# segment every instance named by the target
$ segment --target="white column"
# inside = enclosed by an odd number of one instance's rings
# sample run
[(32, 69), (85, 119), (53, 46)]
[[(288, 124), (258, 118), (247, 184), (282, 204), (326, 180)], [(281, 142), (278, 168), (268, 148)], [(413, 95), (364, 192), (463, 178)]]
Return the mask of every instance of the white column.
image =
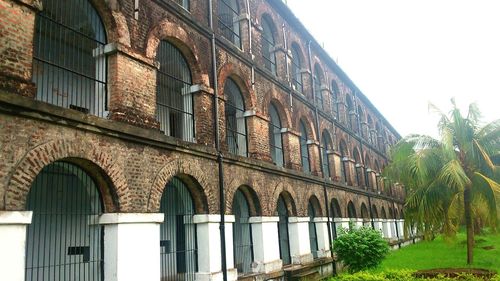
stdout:
[(378, 218), (376, 219), (374, 219), (374, 229), (381, 232), (382, 236), (385, 237), (383, 227), (383, 220)]
[(308, 217), (289, 217), (288, 223), (289, 229), (289, 234), (290, 252), (292, 264), (304, 264), (312, 261), (313, 259), (310, 247), (309, 232), (309, 225), (308, 225), (310, 218)]
[(391, 237), (392, 239), (392, 233), (391, 231), (392, 229), (390, 225), (391, 224), (390, 220), (384, 219), (383, 220), (383, 228), (384, 238), (390, 239)]
[(108, 281), (131, 281), (135, 280), (148, 281), (156, 281), (160, 279), (160, 225), (164, 220), (164, 214), (160, 213), (107, 213), (99, 216), (99, 224), (104, 225), (104, 278)]
[(332, 242), (329, 238), (328, 233), (328, 229), (329, 227), (328, 222), (328, 218), (326, 217), (317, 217), (312, 220), (315, 224), (317, 237), (318, 247), (318, 251), (317, 256), (321, 258), (322, 257), (331, 257), (330, 250), (330, 245)]
[(400, 239), (404, 239), (404, 219), (398, 219), (397, 222), (397, 224), (399, 236)]
[[(203, 215), (194, 215), (193, 221), (197, 226), (198, 263), (197, 281), (218, 281), (223, 280), (221, 260), (221, 249), (220, 232), (219, 228), (220, 224), (220, 215), (214, 214), (205, 214)], [(225, 215), (226, 258), (227, 276), (227, 280), (232, 281), (237, 280), (237, 271), (234, 267), (233, 240), (233, 224), (236, 218), (232, 215)]]
[(364, 225), (363, 220), (362, 218), (356, 218), (355, 221), (356, 228), (359, 228), (363, 226)]
[(349, 229), (349, 222), (350, 222), (349, 218), (334, 218), (335, 225), (336, 229), (337, 236), (341, 235), (340, 234), (340, 230), (343, 228), (347, 230)]
[(32, 218), (32, 211), (0, 211), (0, 280), (19, 281), (25, 281), (25, 271), (26, 233), (27, 225), (31, 224)]
[(278, 227), (279, 217), (250, 217), (248, 222), (251, 223), (254, 260), (252, 264), (252, 272), (267, 273), (279, 270), (282, 268), (282, 260), (280, 259), (280, 255), (278, 231)]
[(396, 220), (394, 219), (390, 219), (388, 220), (390, 223), (391, 231), (392, 235), (391, 237), (392, 239), (396, 239), (397, 241), (398, 237), (398, 234), (396, 230)]

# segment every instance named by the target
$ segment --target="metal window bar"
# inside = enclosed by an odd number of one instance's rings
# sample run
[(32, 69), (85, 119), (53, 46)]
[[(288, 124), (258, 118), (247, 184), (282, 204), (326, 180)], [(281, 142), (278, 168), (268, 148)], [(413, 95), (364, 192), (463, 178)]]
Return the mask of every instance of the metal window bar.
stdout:
[(32, 80), (36, 86), (36, 99), (45, 102), (65, 108), (69, 108), (100, 117), (107, 117), (107, 69), (106, 56), (103, 51), (106, 40), (104, 26), (94, 7), (86, 0), (71, 0), (65, 1), (43, 0), (44, 9), (36, 15), (33, 57), (33, 71)]
[(28, 196), (26, 209), (33, 211), (32, 223), (27, 227), (25, 281), (78, 280), (99, 281), (103, 280), (103, 262), (104, 258), (103, 243), (103, 227), (97, 223), (103, 208), (100, 193), (95, 183), (87, 173), (75, 165), (65, 162), (57, 161), (43, 168), (34, 180)]
[(310, 173), (309, 153), (308, 149), (307, 138), (307, 132), (304, 125), (301, 123), (301, 128), (300, 144), (301, 160), (303, 171), (303, 172), (308, 173)]
[(228, 78), (225, 85), (224, 92), (226, 98), (225, 107), (226, 131), (226, 139), (228, 150), (230, 153), (246, 157), (248, 152), (247, 149), (247, 138), (246, 121), (244, 115), (245, 111), (243, 102), (243, 98), (239, 89), (235, 82)]
[(193, 221), (194, 211), (194, 202), (188, 189), (182, 181), (175, 176), (166, 186), (161, 199), (160, 208), (160, 212), (164, 213), (165, 217), (164, 223), (160, 224), (160, 245), (161, 281), (188, 281), (195, 280), (198, 269), (197, 259), (198, 261), (196, 226)]
[(275, 41), (272, 32), (271, 26), (267, 20), (264, 17), (262, 20), (262, 27), (263, 29), (261, 38), (262, 46), (262, 54), (264, 61), (264, 67), (270, 71), (275, 75), (277, 74), (276, 70), (276, 56), (274, 51), (275, 45)]
[(241, 48), (240, 25), (238, 17), (239, 17), (239, 9), (236, 0), (220, 0), (218, 3), (218, 15), (217, 13), (219, 31), (223, 37), (229, 40), (239, 48)]
[(270, 147), (271, 155), (273, 161), (277, 166), (282, 167), (284, 166), (284, 162), (283, 143), (281, 131), (281, 123), (277, 111), (273, 105), (271, 104), (269, 108), (270, 119), (269, 130)]
[[(319, 109), (324, 110), (324, 101), (321, 88), (321, 80), (320, 76), (316, 73), (313, 77), (315, 88), (316, 102), (318, 106)], [(319, 71), (315, 71), (317, 72)]]
[(192, 84), (191, 73), (187, 62), (179, 50), (173, 45), (166, 41), (161, 41), (158, 51), (157, 58), (160, 63), (160, 68), (157, 72), (156, 117), (160, 124), (160, 130), (169, 136), (175, 137), (190, 142), (194, 142), (194, 127), (193, 100), (193, 96), (190, 90)]
[(330, 168), (330, 164), (328, 158), (327, 140), (325, 138), (324, 143), (322, 149), (323, 157), (324, 161), (323, 162), (323, 171), (324, 177), (328, 178), (331, 177)]
[(297, 91), (302, 94), (303, 92), (302, 74), (301, 71), (300, 59), (298, 51), (297, 52), (296, 47), (292, 47), (292, 58), (291, 62), (292, 70), (292, 84), (296, 91)]
[(278, 227), (279, 243), (280, 253), (280, 257), (283, 263), (283, 265), (287, 265), (291, 263), (290, 248), (289, 242), (288, 225), (288, 212), (285, 203), (281, 195), (278, 200), (278, 205), (277, 210), (279, 218)]
[(242, 192), (239, 189), (235, 194), (233, 205), (233, 213), (235, 216), (234, 231), (233, 235), (234, 239), (234, 254), (235, 266), (238, 270), (238, 274), (244, 274), (252, 272), (251, 265), (253, 261), (253, 248), (251, 232), (251, 225), (249, 221), (250, 214), (248, 204), (246, 199)]
[(309, 233), (310, 247), (313, 258), (317, 258), (318, 256), (318, 241), (317, 237), (316, 226), (314, 222), (315, 214), (314, 209), (310, 201), (308, 205), (308, 210), (309, 220), (308, 225)]

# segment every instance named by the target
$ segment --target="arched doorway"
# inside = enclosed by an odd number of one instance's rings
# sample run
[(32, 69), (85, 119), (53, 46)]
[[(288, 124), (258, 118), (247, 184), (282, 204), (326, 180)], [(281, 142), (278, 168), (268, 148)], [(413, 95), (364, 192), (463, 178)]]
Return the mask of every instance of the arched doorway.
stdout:
[(340, 206), (337, 199), (335, 199), (335, 198), (331, 200), (331, 213), (333, 218), (332, 221), (332, 229), (334, 238), (337, 238), (337, 228), (335, 220), (335, 218), (341, 218), (342, 216), (342, 214)]
[(280, 195), (278, 200), (277, 209), (277, 213), (279, 217), (278, 228), (279, 243), (280, 253), (280, 257), (283, 261), (283, 265), (291, 264), (290, 247), (289, 242), (288, 223), (289, 213), (285, 201), (284, 196)]
[(97, 223), (99, 216), (103, 211), (103, 205), (98, 187), (93, 179), (82, 169), (74, 164), (62, 161), (56, 161), (42, 169), (35, 179), (28, 195), (26, 209), (33, 211), (32, 223), (27, 227), (26, 264), (26, 281), (77, 280), (81, 278), (92, 281), (100, 281), (103, 277), (103, 227)]
[(161, 280), (195, 280), (195, 274), (197, 270), (197, 252), (196, 229), (193, 219), (195, 212), (194, 202), (191, 194), (186, 184), (179, 177), (173, 177), (169, 183), (165, 187), (160, 203), (160, 212), (164, 214), (165, 218), (164, 222), (160, 226), (160, 246), (161, 268)]
[(318, 246), (317, 231), (314, 219), (319, 213), (319, 203), (318, 199), (314, 196), (309, 200), (308, 207), (308, 212), (309, 220), (308, 227), (309, 231), (310, 247), (311, 252), (313, 256), (313, 258), (317, 258), (318, 256)]

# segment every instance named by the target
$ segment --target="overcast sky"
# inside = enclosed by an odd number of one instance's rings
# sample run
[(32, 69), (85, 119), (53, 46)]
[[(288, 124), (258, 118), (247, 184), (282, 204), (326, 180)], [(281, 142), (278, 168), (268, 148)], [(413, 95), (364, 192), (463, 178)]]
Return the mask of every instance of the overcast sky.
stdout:
[(331, 56), (402, 136), (412, 133), (429, 134), (437, 137), (436, 115), (428, 112), (428, 103), (432, 102), (448, 113), (451, 107), (450, 98), (455, 97), (459, 105), (465, 109), (471, 101), (477, 102), (486, 122), (500, 118), (500, 1), (496, 0), (337, 0), (287, 0), (289, 7)]

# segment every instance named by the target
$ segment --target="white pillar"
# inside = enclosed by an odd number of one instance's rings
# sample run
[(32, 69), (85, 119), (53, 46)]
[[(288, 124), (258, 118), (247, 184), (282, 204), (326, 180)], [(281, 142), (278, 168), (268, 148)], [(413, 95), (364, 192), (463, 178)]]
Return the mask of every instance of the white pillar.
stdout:
[(391, 224), (390, 220), (384, 219), (383, 220), (383, 228), (384, 238), (390, 239), (391, 237), (392, 239), (392, 234), (391, 230), (392, 230), (390, 223)]
[(363, 220), (362, 218), (356, 218), (355, 221), (356, 228), (359, 228), (363, 226), (364, 225)]
[(248, 222), (251, 223), (254, 260), (252, 264), (252, 272), (267, 273), (279, 270), (282, 268), (282, 260), (280, 259), (280, 255), (278, 231), (278, 227), (279, 217), (250, 217)]
[(397, 222), (397, 224), (399, 236), (400, 239), (404, 239), (404, 219), (398, 219)]
[(107, 213), (99, 216), (99, 224), (104, 225), (104, 278), (108, 281), (130, 281), (134, 280), (149, 281), (156, 281), (160, 279), (160, 250), (159, 246), (160, 236), (160, 225), (164, 220), (164, 214), (160, 213)]
[(328, 218), (326, 217), (317, 217), (312, 220), (315, 224), (317, 236), (318, 250), (317, 257), (321, 258), (322, 257), (331, 257), (330, 249), (330, 245), (332, 242), (329, 238), (328, 233), (328, 229), (329, 227), (328, 222)]
[(378, 218), (376, 219), (374, 219), (374, 229), (381, 232), (382, 236), (385, 237), (383, 227), (383, 220)]
[[(214, 214), (205, 214), (203, 215), (194, 215), (193, 221), (197, 226), (198, 263), (197, 281), (218, 281), (223, 280), (221, 260), (221, 249), (220, 232), (219, 228), (220, 224), (220, 215)], [(235, 219), (234, 215), (225, 215), (226, 258), (227, 276), (227, 280), (232, 281), (237, 280), (237, 271), (234, 267), (233, 240), (233, 225)]]
[(398, 234), (396, 230), (396, 220), (394, 219), (390, 219), (388, 220), (390, 223), (391, 231), (392, 235), (391, 237), (392, 239), (396, 239), (397, 241), (398, 237)]
[(347, 230), (349, 229), (349, 222), (350, 222), (349, 218), (334, 218), (335, 225), (336, 229), (337, 236), (341, 235), (340, 234), (340, 230), (343, 228)]
[(33, 211), (0, 211), (0, 280), (19, 281), (25, 281), (25, 269), (26, 235), (27, 225), (31, 224)]
[(308, 217), (289, 217), (288, 221), (289, 231), (289, 236), (290, 250), (291, 260), (292, 264), (303, 264), (307, 263), (312, 262), (313, 258), (310, 247), (309, 232), (309, 225), (308, 225), (310, 218)]

